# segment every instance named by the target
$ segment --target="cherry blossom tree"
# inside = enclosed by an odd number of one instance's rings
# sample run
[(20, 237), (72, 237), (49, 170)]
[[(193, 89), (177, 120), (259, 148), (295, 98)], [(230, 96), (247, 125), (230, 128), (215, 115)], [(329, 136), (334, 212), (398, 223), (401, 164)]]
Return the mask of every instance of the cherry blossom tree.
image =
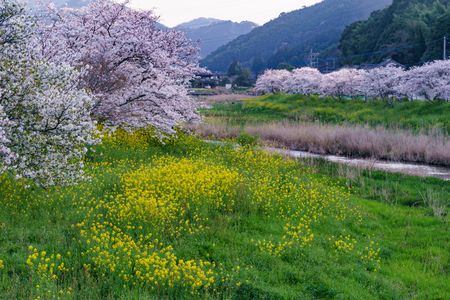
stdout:
[(320, 71), (314, 68), (305, 67), (305, 68), (296, 69), (292, 71), (291, 75), (286, 79), (284, 88), (287, 93), (296, 94), (300, 94), (307, 95), (319, 93), (323, 75)]
[(33, 178), (37, 183), (46, 186), (56, 184), (66, 184), (71, 183), (83, 176), (83, 158), (86, 151), (86, 146), (95, 142), (95, 124), (89, 115), (94, 103), (93, 99), (82, 89), (78, 85), (80, 74), (71, 67), (63, 64), (56, 65), (40, 59), (36, 56), (30, 40), (33, 34), (32, 23), (24, 13), (22, 8), (11, 0), (2, 0), (0, 14), (8, 14), (0, 18), (0, 28), (0, 32), (7, 32), (11, 38), (1, 43), (0, 52), (0, 168), (9, 170), (18, 177)]
[(349, 96), (354, 97), (362, 95), (363, 91), (364, 79), (366, 75), (366, 71), (362, 70), (345, 68), (340, 70), (324, 75), (321, 86), (321, 91), (323, 95), (338, 97), (340, 99), (344, 96)]
[(412, 100), (435, 100), (439, 99), (443, 100), (450, 101), (450, 60), (440, 60), (425, 64), (425, 65), (413, 68), (404, 73), (400, 81), (398, 88), (399, 92), (407, 96)]
[(400, 83), (405, 73), (403, 69), (395, 66), (389, 65), (390, 66), (376, 68), (369, 70), (366, 74), (362, 86), (363, 91), (365, 96), (371, 98), (381, 98), (386, 100), (390, 98), (395, 98), (400, 96), (398, 89)]
[(450, 60), (436, 61), (406, 71), (401, 68), (392, 65), (377, 68), (366, 71), (365, 70), (345, 68), (332, 73), (323, 75), (317, 70), (309, 68), (296, 69), (292, 73), (278, 70), (268, 70), (257, 79), (256, 91), (260, 93), (286, 92), (296, 94), (307, 94), (319, 93), (324, 96), (336, 97), (340, 99), (345, 96), (355, 97), (362, 96), (369, 98), (381, 98), (387, 100), (407, 97), (412, 100), (443, 100), (450, 101)]
[(286, 82), (291, 75), (291, 72), (284, 70), (267, 70), (261, 75), (259, 77), (256, 83), (255, 90), (257, 93), (261, 94), (274, 93), (285, 92)]
[(0, 0), (0, 53), (4, 54), (5, 52), (13, 50), (11, 46), (15, 44), (22, 43), (26, 38), (30, 36), (31, 32), (32, 24), (32, 19), (25, 14), (25, 9), (20, 4), (15, 1), (7, 0)]
[(94, 94), (97, 100), (93, 112), (96, 117), (113, 126), (140, 127), (152, 126), (165, 133), (173, 133), (175, 127), (185, 122), (198, 121), (195, 102), (188, 96), (187, 85), (198, 69), (197, 58), (197, 51), (181, 32), (160, 30), (156, 25), (157, 17), (150, 11), (135, 10), (127, 6), (128, 2), (119, 3), (109, 0), (97, 0), (87, 6), (76, 10), (70, 9), (57, 10), (53, 8), (44, 20), (52, 19), (52, 22), (44, 21), (40, 23), (41, 33), (35, 43), (42, 57), (58, 63), (65, 62), (76, 68), (87, 70), (81, 82), (82, 86)]
[(12, 161), (14, 157), (14, 155), (11, 151), (8, 146), (10, 142), (8, 138), (7, 137), (7, 132), (6, 134), (7, 129), (10, 125), (10, 123), (8, 119), (7, 119), (2, 107), (0, 104), (0, 174), (7, 170), (8, 166), (10, 166)]

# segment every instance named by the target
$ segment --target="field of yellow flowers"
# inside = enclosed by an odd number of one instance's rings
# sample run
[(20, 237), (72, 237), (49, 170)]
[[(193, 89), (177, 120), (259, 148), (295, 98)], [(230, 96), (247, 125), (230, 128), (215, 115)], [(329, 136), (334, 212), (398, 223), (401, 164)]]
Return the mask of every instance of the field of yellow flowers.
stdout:
[[(402, 252), (389, 231), (390, 221), (402, 226), (402, 221), (391, 219), (393, 213), (409, 215), (409, 230), (428, 222), (430, 234), (445, 235), (446, 226), (438, 221), (398, 207), (387, 213), (383, 205), (355, 199), (354, 192), (338, 180), (322, 175), (296, 161), (262, 152), (254, 148), (209, 144), (182, 134), (161, 144), (148, 130), (131, 134), (121, 130), (105, 137), (102, 145), (91, 149), (86, 165), (88, 180), (76, 186), (43, 189), (5, 175), (0, 178), (0, 299), (237, 299), (365, 298), (440, 297), (448, 296), (448, 256), (443, 255), (448, 237), (436, 238), (429, 254), (436, 260), (423, 271), (415, 265), (415, 260), (423, 258), (421, 251), (415, 259)], [(413, 249), (419, 248), (416, 233), (398, 237)], [(408, 276), (416, 276), (416, 267), (425, 279), (419, 283)], [(400, 277), (394, 274), (400, 271), (409, 272)]]

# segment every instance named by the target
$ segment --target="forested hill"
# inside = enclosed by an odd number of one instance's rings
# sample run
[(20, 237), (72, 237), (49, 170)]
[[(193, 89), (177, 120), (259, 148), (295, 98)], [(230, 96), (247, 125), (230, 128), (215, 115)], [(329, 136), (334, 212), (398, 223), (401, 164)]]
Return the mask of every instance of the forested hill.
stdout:
[(248, 33), (258, 25), (254, 23), (245, 21), (239, 23), (235, 22), (201, 18), (178, 26), (174, 29), (180, 30), (186, 33), (187, 37), (194, 41), (198, 41), (201, 50), (200, 57), (205, 57), (222, 46), (242, 35)]
[(291, 12), (282, 14), (277, 18), (245, 35), (241, 36), (214, 52), (203, 60), (203, 65), (214, 71), (225, 71), (234, 60), (238, 60), (246, 67), (250, 68), (257, 73), (266, 68), (273, 68), (282, 63), (288, 63), (294, 66), (302, 66), (308, 61), (305, 57), (310, 50), (321, 52), (337, 47), (342, 33), (346, 27), (356, 21), (367, 19), (372, 11), (382, 9), (391, 4), (393, 0), (325, 0), (315, 5)]
[(357, 22), (348, 27), (343, 34), (340, 46), (343, 56), (343, 62), (350, 64), (357, 64), (368, 62), (377, 63), (387, 58), (391, 58), (405, 65), (409, 66), (436, 59), (443, 59), (443, 37), (446, 35), (450, 37), (450, 0), (395, 0), (391, 6), (381, 11), (373, 13), (367, 21)]
[(212, 18), (206, 18), (202, 17), (178, 25), (178, 26), (175, 27), (178, 29), (195, 29), (203, 27), (212, 25), (216, 23), (223, 22), (223, 20)]

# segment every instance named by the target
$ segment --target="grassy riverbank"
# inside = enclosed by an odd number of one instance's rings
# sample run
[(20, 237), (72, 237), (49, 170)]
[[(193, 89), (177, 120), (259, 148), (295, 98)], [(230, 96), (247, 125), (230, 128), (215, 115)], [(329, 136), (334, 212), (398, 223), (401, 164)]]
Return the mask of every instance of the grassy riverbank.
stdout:
[(279, 122), (279, 123), (246, 125), (242, 126), (204, 123), (192, 127), (193, 131), (203, 138), (215, 140), (226, 139), (237, 139), (248, 138), (267, 146), (271, 146), (293, 150), (306, 151), (312, 153), (324, 155), (328, 154), (362, 158), (429, 164), (444, 166), (450, 166), (450, 140), (446, 134), (415, 134), (409, 131), (380, 128), (370, 128), (358, 126), (324, 125), (305, 123), (291, 123)]
[(416, 131), (427, 131), (435, 129), (450, 134), (450, 103), (440, 102), (399, 102), (389, 103), (381, 101), (346, 100), (340, 101), (330, 98), (321, 98), (317, 96), (286, 95), (278, 94), (259, 97), (243, 101), (223, 102), (213, 104), (211, 109), (204, 110), (203, 114), (207, 117), (213, 118), (215, 122), (224, 122), (231, 125), (238, 125), (273, 122), (275, 121), (318, 122), (325, 124), (351, 124), (377, 126), (383, 126), (387, 128), (401, 128)]
[(256, 137), (263, 144), (321, 154), (328, 154), (355, 157), (450, 166), (450, 103), (440, 102), (397, 102), (391, 103), (380, 101), (345, 100), (341, 101), (329, 98), (309, 97), (298, 95), (290, 95), (276, 94), (238, 101), (211, 101), (209, 108), (202, 111), (206, 122), (192, 129), (202, 137), (215, 139), (230, 138), (237, 138), (243, 135)]
[[(185, 136), (162, 145), (144, 134), (122, 135), (107, 140), (92, 151), (86, 163), (86, 170), (91, 180), (76, 186), (45, 189), (34, 187), (5, 175), (0, 178), (0, 229), (0, 299), (54, 299), (217, 298), (268, 298), (287, 299), (310, 298), (413, 298), (444, 299), (449, 297), (448, 215), (436, 216), (434, 209), (418, 196), (421, 189), (429, 189), (448, 200), (450, 192), (442, 181), (420, 179), (376, 173), (355, 173), (351, 181), (352, 170), (343, 170), (338, 166), (318, 161), (301, 163), (248, 148), (235, 149), (231, 147), (213, 145)], [(394, 187), (398, 181), (402, 188)]]

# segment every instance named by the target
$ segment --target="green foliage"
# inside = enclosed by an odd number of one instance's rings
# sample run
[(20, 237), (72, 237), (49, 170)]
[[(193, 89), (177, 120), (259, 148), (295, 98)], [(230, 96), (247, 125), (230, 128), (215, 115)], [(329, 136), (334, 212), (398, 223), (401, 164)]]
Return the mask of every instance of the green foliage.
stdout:
[(233, 63), (231, 63), (228, 69), (227, 75), (231, 78), (233, 78), (233, 84), (234, 84), (241, 87), (251, 87), (254, 82), (251, 70), (248, 69), (243, 67), (242, 66), (240, 62), (235, 60)]
[(283, 62), (285, 63), (280, 63), (277, 68), (277, 69), (284, 70), (292, 71), (296, 68), (295, 67), (288, 63), (287, 63)]
[(325, 0), (313, 6), (282, 14), (276, 19), (265, 24), (223, 46), (205, 58), (201, 63), (213, 71), (225, 72), (233, 60), (239, 60), (244, 67), (251, 68), (256, 75), (267, 68), (275, 69), (281, 63), (286, 63), (296, 67), (305, 65), (308, 61), (307, 57), (311, 49), (317, 52), (326, 52), (335, 48), (345, 27), (356, 21), (366, 19), (373, 11), (384, 8), (393, 2), (391, 0)]
[(242, 146), (256, 146), (258, 142), (258, 138), (255, 136), (250, 135), (244, 132), (242, 133), (241, 133), (237, 139), (238, 144)]
[(351, 100), (337, 101), (331, 98), (323, 98), (316, 96), (288, 95), (278, 94), (260, 97), (235, 103), (215, 104), (212, 109), (203, 112), (206, 116), (224, 119), (233, 125), (243, 125), (247, 123), (257, 123), (286, 120), (293, 121), (314, 121), (333, 124), (366, 124), (372, 126), (383, 126), (389, 128), (402, 128), (417, 131), (436, 129), (450, 134), (450, 103), (444, 102), (422, 102), (416, 101), (412, 102), (402, 101), (391, 103), (380, 100), (373, 101)]
[(446, 0), (395, 0), (391, 6), (381, 11), (373, 13), (367, 21), (356, 22), (347, 28), (343, 34), (340, 45), (343, 55), (343, 62), (347, 64), (357, 64), (369, 62), (377, 63), (386, 58), (391, 58), (405, 65), (410, 66), (431, 60), (442, 59), (442, 51), (443, 35), (450, 35), (450, 1)]
[(227, 75), (231, 77), (233, 76), (237, 76), (241, 74), (243, 70), (242, 66), (239, 61), (235, 60), (230, 65), (228, 69)]
[(310, 162), (319, 173), (329, 176), (341, 178), (346, 185), (357, 191), (358, 195), (365, 199), (393, 205), (397, 205), (407, 207), (424, 207), (428, 209), (428, 215), (433, 215), (432, 207), (429, 204), (429, 199), (433, 197), (443, 206), (448, 210), (450, 209), (450, 185), (445, 181), (434, 178), (424, 178), (373, 170), (363, 170), (353, 167), (339, 164), (320, 159), (314, 159)]
[(234, 81), (234, 82), (237, 86), (244, 87), (251, 87), (254, 81), (252, 79), (252, 74), (250, 70), (248, 69), (243, 69), (242, 71), (237, 77)]

